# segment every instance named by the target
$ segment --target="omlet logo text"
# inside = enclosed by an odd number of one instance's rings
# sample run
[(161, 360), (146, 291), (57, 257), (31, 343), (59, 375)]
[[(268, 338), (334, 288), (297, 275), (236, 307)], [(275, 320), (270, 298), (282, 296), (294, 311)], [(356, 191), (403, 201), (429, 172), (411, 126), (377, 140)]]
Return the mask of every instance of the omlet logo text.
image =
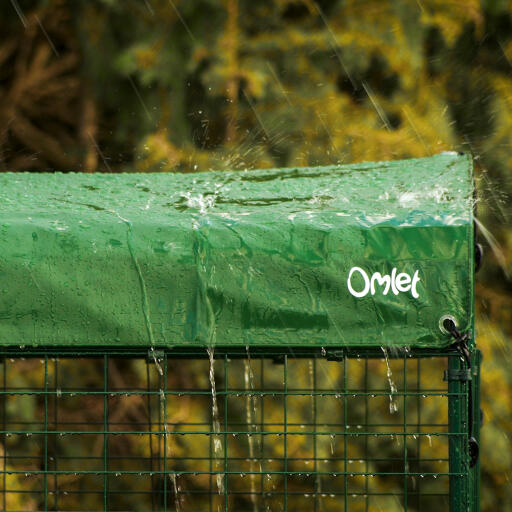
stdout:
[[(361, 267), (352, 267), (348, 275), (347, 284), (349, 290), (352, 295), (359, 298), (364, 297), (370, 293), (375, 296), (376, 290), (376, 285), (382, 288), (382, 294), (387, 295), (390, 289), (396, 296), (401, 292), (411, 292), (412, 297), (418, 298), (417, 285), (420, 280), (419, 273), (417, 269), (412, 277), (408, 274), (404, 272), (397, 274), (397, 269), (393, 268), (390, 275), (382, 275), (377, 271), (370, 277)], [(358, 273), (362, 278), (361, 286), (354, 287), (352, 280), (354, 273)]]

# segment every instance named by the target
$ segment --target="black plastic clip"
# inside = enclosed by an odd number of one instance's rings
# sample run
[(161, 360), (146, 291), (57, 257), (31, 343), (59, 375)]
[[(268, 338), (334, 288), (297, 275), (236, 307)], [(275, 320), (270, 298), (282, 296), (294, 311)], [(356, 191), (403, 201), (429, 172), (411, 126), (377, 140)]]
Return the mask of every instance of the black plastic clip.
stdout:
[(477, 273), (481, 268), (483, 261), (484, 254), (484, 250), (481, 244), (479, 243), (475, 243), (475, 273)]
[[(474, 434), (473, 407), (473, 394), (471, 360), (471, 355), (469, 351), (468, 344), (471, 334), (470, 330), (463, 334), (458, 330), (454, 321), (450, 318), (446, 318), (443, 323), (443, 327), (451, 334), (455, 341), (452, 346), (459, 352), (465, 361), (466, 365), (466, 369), (445, 373), (446, 380), (457, 380), (466, 381), (468, 385), (468, 450), (470, 459), (469, 464), (471, 469), (477, 464), (479, 456), (479, 446)], [(459, 378), (450, 379), (450, 377), (456, 377), (457, 375)]]
[(478, 461), (479, 455), (479, 445), (477, 441), (474, 437), (470, 437), (468, 441), (469, 447), (470, 464), (469, 462), (470, 469), (474, 467)]
[(164, 359), (165, 353), (163, 350), (155, 350), (154, 348), (150, 348), (152, 349), (148, 350), (147, 357), (147, 362), (150, 363), (155, 363), (159, 362)]
[(462, 369), (458, 370), (454, 369), (445, 370), (443, 381), (467, 381), (472, 380), (471, 369)]
[(328, 350), (326, 356), (327, 360), (330, 361), (343, 361), (345, 358), (345, 352), (342, 350)]

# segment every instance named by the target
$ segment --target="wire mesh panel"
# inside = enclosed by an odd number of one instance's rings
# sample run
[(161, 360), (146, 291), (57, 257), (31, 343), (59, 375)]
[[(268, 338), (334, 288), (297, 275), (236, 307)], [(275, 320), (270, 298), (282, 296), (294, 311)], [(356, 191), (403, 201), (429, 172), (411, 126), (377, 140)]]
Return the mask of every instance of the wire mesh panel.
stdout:
[[(442, 379), (450, 358), (457, 363), (460, 357), (448, 352), (322, 351), (226, 352), (219, 349), (201, 352), (156, 351), (142, 352), (33, 352), (24, 356), (4, 351), (0, 367), (1, 397), (0, 508), (7, 511), (268, 511), (350, 511), (393, 510), (424, 511), (453, 509), (453, 489), (468, 485), (470, 473), (464, 454), (467, 431), (467, 390)], [(460, 414), (454, 419), (448, 414), (458, 402)], [(467, 510), (468, 502), (461, 499), (460, 510)]]

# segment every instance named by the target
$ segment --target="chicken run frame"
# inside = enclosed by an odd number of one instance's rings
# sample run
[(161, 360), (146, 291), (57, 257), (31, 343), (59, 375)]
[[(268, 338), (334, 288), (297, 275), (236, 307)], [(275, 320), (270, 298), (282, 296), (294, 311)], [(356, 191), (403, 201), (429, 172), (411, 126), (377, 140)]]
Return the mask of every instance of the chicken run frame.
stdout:
[(472, 161), (467, 155), (448, 153), (422, 159), (314, 168), (183, 174), (2, 174), (0, 178), (0, 509), (8, 511), (268, 511), (479, 510), (480, 355), (474, 337), (474, 274), (482, 255), (475, 241)]

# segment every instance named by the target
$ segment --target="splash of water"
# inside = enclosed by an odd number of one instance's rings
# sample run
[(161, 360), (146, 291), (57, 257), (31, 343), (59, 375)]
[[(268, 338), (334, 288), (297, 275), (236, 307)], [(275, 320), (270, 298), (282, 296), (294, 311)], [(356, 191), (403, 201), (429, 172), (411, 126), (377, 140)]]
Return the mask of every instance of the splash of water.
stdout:
[[(209, 369), (209, 378), (211, 387), (212, 399), (212, 421), (214, 433), (213, 439), (215, 464), (216, 468), (218, 468), (222, 455), (223, 448), (220, 433), (220, 424), (216, 390), (215, 382), (214, 363), (214, 349), (210, 346), (207, 350), (210, 364)], [(224, 492), (224, 476), (221, 472), (217, 472), (216, 477), (216, 481), (219, 495)]]
[[(166, 398), (165, 393), (162, 387), (162, 381), (160, 378), (159, 400), (160, 412), (160, 416), (164, 419), (163, 423), (164, 433), (164, 446), (167, 458), (172, 454), (169, 441), (167, 417), (166, 402)], [(180, 512), (181, 508), (180, 498), (178, 493), (177, 478), (175, 472), (170, 475), (174, 491), (175, 507), (176, 512)], [(152, 346), (152, 353), (155, 364), (161, 377), (163, 377), (163, 371), (161, 367)]]
[(503, 251), (499, 243), (494, 236), (480, 220), (475, 217), (474, 220), (478, 227), (479, 232), (481, 233), (489, 245), (500, 267), (504, 273), (507, 279), (510, 279), (510, 274), (507, 268), (506, 259)]
[(398, 407), (394, 399), (393, 395), (397, 392), (397, 388), (392, 378), (392, 373), (390, 365), (387, 351), (385, 347), (381, 347), (384, 355), (387, 369), (387, 377), (391, 392), (389, 396), (390, 403), (389, 406), (390, 413), (393, 414), (398, 411)]
[(27, 20), (24, 13), (19, 5), (17, 0), (11, 0), (11, 3), (18, 16), (24, 27), (25, 28), (27, 28)]
[[(249, 347), (246, 347), (247, 357), (244, 361), (244, 376), (245, 388), (248, 392), (246, 395), (246, 418), (248, 429), (248, 439), (250, 463), (250, 474), (251, 500), (254, 512), (258, 511), (255, 474), (254, 471), (255, 453), (254, 438), (252, 434), (254, 421), (257, 416), (256, 401), (250, 392), (254, 390), (254, 377), (251, 366), (250, 361)], [(262, 473), (261, 460), (259, 462), (259, 472)]]
[(216, 200), (216, 195), (207, 195), (199, 194), (195, 196), (190, 193), (191, 192), (182, 193), (182, 197), (187, 200), (187, 206), (190, 208), (198, 208), (201, 214), (206, 214), (208, 210), (212, 208), (215, 204)]
[(180, 498), (179, 498), (177, 482), (177, 477), (175, 473), (172, 473), (170, 476), (172, 481), (175, 499), (175, 508), (176, 512), (180, 512), (181, 508)]

